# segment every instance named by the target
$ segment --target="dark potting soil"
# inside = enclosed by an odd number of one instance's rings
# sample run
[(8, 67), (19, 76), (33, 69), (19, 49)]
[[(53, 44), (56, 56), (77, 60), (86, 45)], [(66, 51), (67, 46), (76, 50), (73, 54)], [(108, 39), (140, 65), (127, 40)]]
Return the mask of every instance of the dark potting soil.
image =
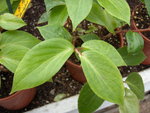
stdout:
[[(136, 25), (139, 29), (143, 29), (150, 28), (150, 15), (149, 17), (146, 7), (145, 9), (145, 5), (141, 5), (135, 9), (134, 18)], [(150, 31), (146, 32), (143, 32), (143, 33), (146, 37), (150, 39)]]
[[(82, 86), (82, 84), (74, 80), (70, 77), (70, 74), (64, 65), (63, 68), (57, 73), (55, 77), (53, 77), (53, 84), (52, 82), (48, 82), (38, 87), (37, 88), (37, 93), (35, 98), (34, 99), (28, 106), (21, 110), (16, 111), (12, 111), (1, 108), (0, 109), (0, 113), (21, 113), (44, 105), (49, 103), (54, 102), (54, 98), (59, 94), (66, 94), (66, 97), (72, 96), (73, 95), (78, 94)], [(32, 0), (32, 4), (31, 9), (30, 7), (23, 18), (28, 25), (27, 26), (22, 28), (22, 30), (26, 31), (32, 34), (38, 38), (42, 40), (44, 40), (43, 39), (39, 32), (36, 28), (37, 24), (39, 18), (45, 10), (44, 2), (43, 1), (45, 0)], [(2, 85), (6, 85), (5, 87), (3, 86), (1, 87), (5, 90), (1, 91), (4, 94), (0, 96), (3, 97), (4, 97), (8, 95), (10, 91), (12, 82), (6, 82), (5, 78), (6, 79), (12, 80), (13, 76), (13, 74), (9, 72), (0, 72), (0, 75), (2, 79)], [(108, 31), (104, 28), (95, 24), (90, 23), (86, 21), (82, 21), (84, 22), (78, 27), (87, 30), (90, 28), (87, 26), (96, 26), (92, 32), (97, 34), (100, 37), (102, 37), (108, 34)], [(149, 67), (150, 67), (150, 66), (140, 65), (139, 66), (127, 67), (121, 67), (119, 68), (123, 76), (127, 76), (130, 72), (137, 72)], [(112, 36), (109, 40), (109, 38), (107, 38), (108, 42), (112, 44), (112, 43), (116, 44), (114, 45), (117, 49), (120, 45), (119, 40), (116, 35), (114, 39)], [(72, 30), (71, 25), (67, 25), (69, 29), (68, 29), (72, 34), (74, 36), (85, 34), (81, 29), (76, 32), (71, 32)], [(82, 42), (79, 41), (79, 46)], [(6, 86), (9, 86), (6, 91), (6, 88)], [(5, 95), (4, 93), (5, 91), (6, 93)], [(115, 43), (114, 41), (115, 39)]]
[(0, 91), (0, 98), (2, 98), (8, 96), (10, 92), (12, 85), (13, 77), (13, 73), (9, 72), (10, 71), (6, 72), (0, 71), (0, 76), (1, 82), (0, 86), (1, 84)]

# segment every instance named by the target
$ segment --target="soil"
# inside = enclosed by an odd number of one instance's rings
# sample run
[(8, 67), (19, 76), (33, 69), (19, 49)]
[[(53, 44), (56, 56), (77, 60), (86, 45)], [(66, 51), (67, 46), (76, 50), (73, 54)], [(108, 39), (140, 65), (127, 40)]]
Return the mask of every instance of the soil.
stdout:
[[(150, 15), (149, 17), (146, 7), (145, 9), (145, 5), (141, 4), (143, 5), (140, 5), (140, 6), (136, 8), (134, 18), (136, 25), (139, 29), (144, 29), (145, 27), (145, 29), (150, 27)], [(146, 32), (143, 32), (143, 33), (146, 37), (150, 39), (150, 31)]]
[(1, 71), (0, 73), (1, 81), (0, 96), (0, 98), (2, 98), (8, 96), (10, 92), (12, 84), (13, 78), (13, 74), (10, 72), (5, 72)]
[[(70, 77), (70, 74), (64, 65), (63, 67), (53, 78), (53, 82), (48, 82), (38, 87), (37, 88), (37, 94), (33, 101), (25, 108), (21, 110), (15, 111), (11, 111), (0, 108), (0, 113), (21, 113), (44, 105), (49, 103), (54, 102), (54, 98), (59, 94), (66, 94), (66, 97), (72, 96), (73, 95), (78, 94), (82, 86), (82, 84), (74, 80)], [(37, 27), (38, 24), (37, 23), (39, 18), (45, 10), (44, 2), (43, 1), (45, 0), (32, 0), (32, 4), (31, 8), (28, 9), (23, 19), (28, 24), (27, 26), (22, 28), (21, 30), (27, 31), (35, 36), (40, 39), (43, 40), (43, 39), (36, 27)], [(89, 30), (89, 27), (87, 26), (94, 26), (99, 29), (95, 29), (92, 31), (91, 32), (95, 33), (99, 36), (102, 37), (108, 34), (108, 31), (104, 28), (95, 24), (90, 23), (87, 21), (83, 21), (79, 28), (83, 28), (82, 33), (80, 30), (72, 33), (72, 26), (71, 24), (67, 25), (66, 23), (66, 28), (71, 32), (74, 37), (77, 37), (82, 34), (86, 34), (85, 31), (85, 30)], [(9, 72), (0, 72), (0, 74), (2, 81), (2, 86), (0, 92), (0, 98), (3, 97), (7, 96), (9, 94), (11, 87), (12, 82), (6, 82), (8, 79), (8, 81), (13, 79), (13, 74)], [(147, 68), (150, 67), (150, 66), (140, 65), (139, 66), (121, 67), (119, 68), (123, 76), (127, 76), (129, 73), (133, 72), (137, 72)], [(117, 48), (121, 47), (120, 46), (120, 42), (118, 36), (114, 36), (107, 39), (106, 40)], [(83, 42), (79, 41), (79, 44), (77, 44), (77, 46), (79, 45)], [(102, 30), (104, 31), (100, 31), (100, 29)], [(126, 0), (129, 1), (131, 0)]]

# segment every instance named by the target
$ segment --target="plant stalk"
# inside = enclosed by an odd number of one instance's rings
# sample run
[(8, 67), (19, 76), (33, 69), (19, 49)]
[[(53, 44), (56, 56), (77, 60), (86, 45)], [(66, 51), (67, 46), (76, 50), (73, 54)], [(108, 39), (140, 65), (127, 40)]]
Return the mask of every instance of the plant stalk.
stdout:
[(10, 0), (6, 0), (7, 5), (9, 10), (9, 12), (13, 14), (13, 10)]

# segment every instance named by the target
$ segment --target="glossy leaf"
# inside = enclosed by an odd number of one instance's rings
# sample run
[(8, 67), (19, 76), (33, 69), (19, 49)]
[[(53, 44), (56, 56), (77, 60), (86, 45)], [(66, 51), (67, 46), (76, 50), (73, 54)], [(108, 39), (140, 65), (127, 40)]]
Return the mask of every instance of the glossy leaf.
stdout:
[(46, 10), (47, 12), (53, 8), (57, 6), (64, 5), (65, 5), (65, 4), (64, 0), (44, 0), (45, 6), (46, 6)]
[(138, 65), (142, 62), (143, 62), (146, 57), (143, 52), (143, 51), (138, 52), (134, 53), (128, 53), (127, 48), (128, 47), (124, 47), (119, 49), (118, 50), (118, 51), (126, 63), (128, 65), (133, 66)]
[(97, 52), (90, 50), (86, 51), (85, 51), (80, 55), (81, 63), (82, 68), (87, 80), (87, 82), (94, 93), (99, 97), (103, 99), (117, 104), (121, 104), (123, 103), (123, 99), (124, 91), (122, 79), (121, 75), (119, 71), (113, 62), (107, 57)]
[(72, 21), (74, 31), (75, 29), (76, 28), (79, 23), (80, 25), (80, 22), (86, 18), (90, 12), (91, 8), (92, 8), (92, 4), (93, 0), (65, 0), (67, 8), (68, 13)]
[(97, 0), (100, 5), (105, 8), (106, 11), (113, 16), (119, 19), (124, 21), (129, 24), (130, 24), (130, 8), (128, 4), (125, 0)]
[(92, 9), (90, 13), (86, 19), (91, 22), (104, 26), (108, 29), (107, 30), (113, 33), (115, 29), (116, 28), (120, 26), (121, 26), (121, 21), (112, 16), (104, 9), (99, 5), (98, 4), (94, 2), (92, 8)]
[(11, 93), (16, 92), (16, 91), (26, 89), (35, 87), (40, 85), (52, 78), (60, 69), (64, 64), (68, 58), (69, 58), (72, 53), (74, 48), (72, 44), (68, 41), (64, 39), (57, 38), (55, 39), (50, 39), (42, 42), (35, 46), (30, 50), (28, 51), (22, 60), (19, 64), (16, 70), (14, 78), (13, 87)]
[(13, 15), (13, 14), (6, 13), (2, 15), (0, 15), (0, 26), (5, 29), (8, 30), (15, 30), (26, 25), (24, 21), (21, 19)]
[(20, 31), (8, 31), (3, 33), (2, 33), (0, 37), (0, 63), (7, 67), (10, 71), (14, 72), (15, 71), (18, 64), (28, 50), (40, 42), (37, 38), (26, 32)]
[(66, 21), (68, 17), (67, 9), (65, 5), (60, 5), (62, 6), (58, 6), (52, 9), (49, 15), (48, 22), (48, 24), (52, 25), (56, 24), (61, 25), (63, 26)]
[(100, 52), (98, 53), (102, 54), (106, 56), (113, 61), (113, 63), (117, 66), (122, 66), (126, 65), (126, 64), (118, 52), (113, 46), (108, 43), (104, 41), (98, 40), (93, 40), (85, 42), (82, 46), (83, 48), (90, 49), (90, 50)]
[(146, 6), (149, 16), (150, 16), (150, 0), (144, 0), (144, 2)]
[(40, 32), (44, 39), (60, 38), (63, 38), (67, 40), (72, 41), (72, 37), (68, 31), (62, 26), (56, 25), (45, 25), (47, 26), (40, 27), (38, 28)]
[(120, 105), (119, 109), (120, 113), (139, 113), (139, 103), (138, 99), (134, 93), (130, 90), (126, 88), (125, 91), (124, 104), (122, 105)]
[(100, 39), (96, 34), (92, 33), (88, 34), (87, 34), (80, 36), (80, 39), (84, 42), (91, 40), (100, 40)]
[(142, 51), (142, 50), (144, 46), (144, 41), (142, 37), (139, 33), (130, 31), (129, 30), (126, 34), (126, 37), (128, 45), (127, 48), (129, 53), (134, 53)]
[(137, 72), (134, 72), (129, 75), (128, 76), (125, 82), (127, 83), (130, 88), (138, 98), (139, 99), (143, 99), (144, 97), (144, 86), (143, 81), (141, 77)]
[(78, 107), (79, 113), (91, 113), (95, 111), (100, 105), (103, 105), (101, 104), (105, 101), (104, 100), (100, 98), (92, 91), (87, 83), (86, 83), (82, 89), (81, 90), (78, 101)]

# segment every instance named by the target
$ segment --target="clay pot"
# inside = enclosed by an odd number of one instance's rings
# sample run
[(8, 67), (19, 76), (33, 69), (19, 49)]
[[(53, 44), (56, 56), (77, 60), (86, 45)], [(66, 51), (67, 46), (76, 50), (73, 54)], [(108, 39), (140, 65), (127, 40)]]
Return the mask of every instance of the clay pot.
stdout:
[(36, 93), (36, 88), (31, 88), (33, 89), (30, 89), (19, 91), (7, 97), (3, 98), (0, 99), (0, 106), (6, 109), (13, 110), (17, 110), (21, 109), (25, 107), (31, 102), (34, 97)]
[(66, 62), (66, 67), (70, 73), (73, 79), (76, 79), (74, 80), (78, 81), (82, 83), (85, 83), (86, 82), (86, 78), (85, 77), (81, 66), (76, 64), (69, 60)]
[[(76, 64), (69, 60), (65, 63), (66, 65), (66, 67), (70, 73), (72, 78), (81, 83), (85, 83), (86, 81), (86, 79), (81, 66)], [(124, 41), (122, 33), (119, 33), (120, 41), (120, 47), (123, 47), (124, 45)]]
[[(150, 63), (150, 39), (148, 38), (140, 32), (137, 32), (143, 37), (144, 41), (144, 46), (143, 51), (147, 58), (141, 63), (144, 64), (149, 65)], [(134, 20), (132, 20), (132, 28), (136, 30), (138, 30), (137, 26), (136, 25)]]

